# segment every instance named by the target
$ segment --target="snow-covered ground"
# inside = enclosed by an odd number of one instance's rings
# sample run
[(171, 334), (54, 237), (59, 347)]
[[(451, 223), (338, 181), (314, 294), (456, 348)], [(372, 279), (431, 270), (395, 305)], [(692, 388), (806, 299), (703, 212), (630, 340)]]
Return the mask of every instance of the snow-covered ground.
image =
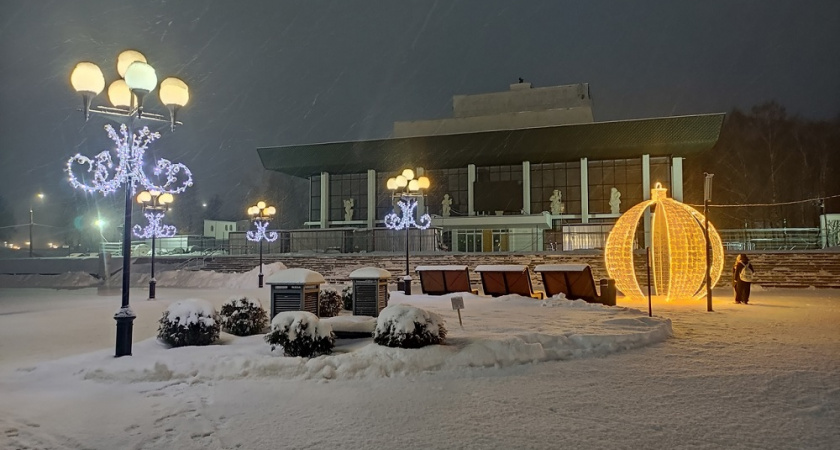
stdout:
[(647, 318), (647, 304), (629, 304), (622, 297), (614, 308), (561, 299), (541, 301), (512, 296), (495, 299), (464, 294), (463, 329), (448, 297), (392, 295), (392, 302), (411, 304), (443, 315), (448, 331), (447, 345), (408, 350), (379, 347), (369, 339), (339, 340), (334, 354), (309, 360), (283, 357), (281, 348), (273, 351), (259, 336), (240, 338), (223, 333), (218, 345), (167, 349), (154, 339), (162, 311), (174, 301), (190, 298), (208, 299), (217, 308), (232, 295), (246, 295), (267, 302), (269, 290), (254, 288), (256, 276), (164, 272), (158, 278), (158, 300), (146, 301), (146, 288), (132, 289), (132, 307), (136, 314), (133, 357), (113, 358), (115, 312), (120, 296), (97, 296), (97, 289), (0, 289), (0, 448), (159, 448), (198, 449), (323, 448), (374, 449), (417, 448), (840, 448), (840, 291), (755, 289), (750, 305), (735, 305), (727, 290), (716, 290), (715, 313), (705, 313), (705, 304), (654, 304), (654, 318)]

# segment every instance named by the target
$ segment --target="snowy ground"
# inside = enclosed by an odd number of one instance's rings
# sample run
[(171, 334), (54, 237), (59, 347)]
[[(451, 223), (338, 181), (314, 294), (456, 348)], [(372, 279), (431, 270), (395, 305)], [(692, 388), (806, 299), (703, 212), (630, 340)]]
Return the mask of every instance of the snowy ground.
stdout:
[(114, 322), (111, 317), (119, 305), (119, 296), (97, 296), (96, 289), (0, 289), (0, 448), (195, 449), (323, 448), (374, 449), (413, 448), (839, 448), (840, 440), (840, 292), (829, 290), (756, 290), (749, 306), (733, 304), (727, 290), (717, 290), (716, 313), (706, 313), (704, 304), (654, 304), (654, 319), (647, 318), (647, 306), (619, 300), (622, 309), (556, 299), (544, 302), (514, 297), (494, 299), (465, 295), (464, 328), (460, 328), (448, 298), (394, 295), (394, 302), (405, 302), (443, 314), (449, 330), (449, 345), (412, 350), (382, 348), (366, 340), (339, 341), (335, 354), (310, 360), (283, 357), (280, 350), (272, 351), (259, 337), (239, 338), (224, 334), (219, 346), (167, 349), (153, 339), (161, 312), (174, 300), (203, 297), (218, 306), (231, 295), (243, 294), (268, 300), (268, 289), (252, 289), (254, 279), (217, 277), (198, 281), (173, 276), (194, 288), (158, 287), (158, 300), (147, 301), (145, 288), (132, 289), (132, 306), (136, 313), (134, 357), (113, 358)]

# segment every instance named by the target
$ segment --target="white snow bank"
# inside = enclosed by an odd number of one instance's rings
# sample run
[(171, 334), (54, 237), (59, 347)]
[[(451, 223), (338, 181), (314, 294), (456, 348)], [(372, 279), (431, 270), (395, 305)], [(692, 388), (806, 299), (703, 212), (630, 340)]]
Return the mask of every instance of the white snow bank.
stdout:
[(441, 265), (437, 266), (417, 266), (414, 270), (418, 272), (436, 270), (445, 271), (460, 271), (467, 270), (468, 266), (464, 265)]
[(578, 272), (583, 271), (589, 266), (585, 264), (542, 264), (536, 266), (534, 270), (536, 272), (564, 271), (576, 271)]
[(342, 315), (333, 317), (320, 319), (321, 323), (326, 323), (330, 325), (333, 331), (337, 333), (341, 332), (362, 333), (372, 333), (376, 327), (377, 319), (370, 316), (363, 316)]
[(476, 272), (488, 271), (489, 272), (521, 272), (527, 269), (527, 265), (478, 265), (475, 269)]
[(349, 275), (349, 279), (375, 279), (390, 278), (392, 274), (388, 271), (380, 268), (372, 267), (365, 267), (352, 271)]
[[(231, 289), (256, 288), (258, 283), (259, 266), (250, 271), (243, 273), (226, 273), (211, 271), (177, 270), (160, 272), (156, 274), (156, 281), (157, 287), (192, 288), (227, 288)], [(286, 270), (286, 266), (279, 262), (262, 266), (264, 277), (269, 277), (278, 272)], [(148, 284), (150, 274), (139, 274), (138, 280), (132, 280), (135, 286)]]
[(0, 287), (9, 288), (57, 288), (55, 289), (77, 287), (79, 288), (97, 286), (103, 281), (86, 272), (69, 272), (65, 273), (52, 275), (33, 274), (21, 275), (14, 275), (0, 274)]
[(167, 309), (167, 320), (171, 323), (181, 326), (187, 326), (201, 322), (204, 326), (211, 327), (215, 325), (214, 317), (216, 312), (212, 304), (206, 300), (198, 299), (187, 299), (172, 303)]
[[(458, 326), (457, 312), (451, 309), (450, 296), (407, 295), (392, 291), (389, 303), (393, 305), (410, 304), (439, 315), (448, 324), (447, 345), (435, 345), (417, 349), (390, 348), (374, 344), (372, 339), (337, 340), (333, 354), (310, 359), (286, 357), (272, 351), (261, 335), (240, 337), (224, 334), (216, 345), (168, 349), (153, 338), (134, 344), (133, 357), (114, 359), (112, 349), (37, 364), (26, 373), (26, 377), (74, 377), (118, 383), (186, 379), (216, 380), (257, 378), (294, 379), (350, 379), (386, 377), (444, 370), (458, 370), (469, 367), (500, 367), (537, 362), (600, 356), (662, 342), (672, 334), (671, 320), (650, 317), (638, 310), (554, 298), (540, 301), (513, 295), (496, 298), (481, 297), (466, 293), (456, 294), (464, 299), (465, 309), (461, 310), (463, 327)], [(351, 320), (339, 317), (319, 322), (327, 326)], [(288, 317), (273, 320), (297, 320), (302, 313), (292, 313)]]
[(282, 283), (287, 284), (322, 284), (326, 282), (323, 276), (319, 273), (308, 269), (298, 268), (293, 268), (291, 269), (281, 270), (274, 273), (270, 276), (265, 278), (265, 283), (269, 284), (273, 283), (278, 284)]

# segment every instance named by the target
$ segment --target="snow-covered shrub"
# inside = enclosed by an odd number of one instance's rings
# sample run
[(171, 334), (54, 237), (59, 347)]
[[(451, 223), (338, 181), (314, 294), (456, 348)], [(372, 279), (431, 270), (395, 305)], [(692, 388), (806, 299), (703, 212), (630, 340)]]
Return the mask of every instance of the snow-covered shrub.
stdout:
[(246, 336), (261, 333), (268, 326), (268, 317), (259, 300), (253, 299), (246, 297), (232, 297), (222, 305), (220, 312), (221, 322), (222, 329), (226, 332), (239, 336)]
[(418, 348), (428, 345), (444, 344), (447, 331), (443, 319), (440, 315), (414, 307), (406, 305), (392, 305), (383, 309), (378, 316), (376, 329), (373, 334), (374, 340), (377, 344), (391, 347), (412, 348)]
[(352, 285), (344, 286), (341, 292), (343, 305), (343, 310), (352, 310), (353, 290)]
[(331, 327), (328, 323), (320, 321), (314, 314), (304, 311), (288, 311), (277, 314), (271, 322), (271, 330), (265, 337), (265, 341), (270, 344), (273, 351), (278, 345), (282, 347), (286, 356), (312, 357), (324, 354), (331, 354), (335, 339)]
[(342, 309), (342, 299), (341, 295), (336, 288), (329, 286), (322, 286), (319, 295), (319, 317), (331, 317), (339, 315)]
[(220, 318), (212, 305), (208, 301), (197, 299), (189, 299), (176, 302), (170, 305), (164, 313), (159, 321), (158, 339), (174, 347), (194, 345), (209, 345), (219, 338), (220, 328)]

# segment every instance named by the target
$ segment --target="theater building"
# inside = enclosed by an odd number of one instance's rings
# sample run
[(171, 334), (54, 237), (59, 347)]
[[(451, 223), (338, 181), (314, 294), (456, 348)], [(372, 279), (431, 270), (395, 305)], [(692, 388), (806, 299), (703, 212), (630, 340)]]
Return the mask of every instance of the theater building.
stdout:
[[(258, 152), (265, 168), (310, 180), (309, 217), (304, 228), (352, 228), (373, 229), (383, 226), (383, 217), (395, 208), (385, 181), (406, 167), (430, 178), (432, 185), (417, 209), (431, 214), (443, 249), (462, 252), (524, 252), (550, 249), (563, 250), (603, 247), (605, 236), (621, 212), (650, 197), (651, 186), (659, 181), (677, 201), (683, 199), (683, 159), (713, 147), (718, 138), (725, 114), (710, 114), (602, 122), (594, 122), (588, 83), (538, 88), (522, 82), (510, 85), (509, 91), (453, 97), (453, 118), (395, 122), (392, 138), (259, 148)], [(640, 230), (640, 247), (649, 245), (650, 215)], [(352, 199), (353, 207), (347, 210), (345, 200)]]

